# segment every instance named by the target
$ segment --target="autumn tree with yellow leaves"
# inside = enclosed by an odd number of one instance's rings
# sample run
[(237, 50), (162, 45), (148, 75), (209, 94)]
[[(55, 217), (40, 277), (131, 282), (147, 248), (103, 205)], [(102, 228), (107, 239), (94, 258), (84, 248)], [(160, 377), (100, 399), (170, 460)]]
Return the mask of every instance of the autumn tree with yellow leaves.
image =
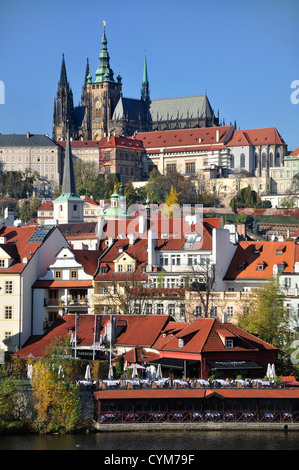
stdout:
[(69, 381), (68, 378), (58, 374), (58, 368), (57, 364), (53, 364), (49, 361), (36, 361), (33, 367), (32, 388), (35, 401), (35, 409), (37, 413), (37, 417), (35, 421), (35, 427), (41, 433), (57, 432), (64, 433), (75, 431), (80, 427), (81, 411), (79, 392), (74, 383)]

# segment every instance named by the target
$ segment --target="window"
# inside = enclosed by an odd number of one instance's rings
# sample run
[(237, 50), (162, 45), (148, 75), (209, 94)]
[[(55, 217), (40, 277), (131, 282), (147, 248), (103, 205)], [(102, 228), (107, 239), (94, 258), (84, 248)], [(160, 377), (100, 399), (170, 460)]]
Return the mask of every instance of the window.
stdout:
[(123, 265), (118, 265), (118, 272), (121, 273), (123, 272)]
[(77, 279), (77, 270), (71, 270), (71, 279)]
[(127, 266), (127, 272), (132, 272), (132, 266), (133, 265), (129, 264)]
[(217, 317), (217, 306), (212, 306), (210, 311), (211, 317)]
[(0, 259), (0, 268), (4, 268), (5, 266), (5, 260), (4, 259)]
[(241, 168), (245, 168), (245, 155), (243, 152), (240, 156), (240, 166)]
[(225, 341), (225, 347), (228, 348), (233, 348), (233, 340), (231, 339), (226, 338)]
[(195, 315), (197, 316), (201, 316), (202, 314), (202, 307), (201, 305), (197, 305), (195, 308)]
[(284, 287), (286, 288), (290, 288), (291, 286), (291, 278), (285, 278), (284, 281)]
[(11, 306), (5, 306), (4, 313), (6, 321), (7, 320), (12, 319), (13, 315), (13, 307)]
[(113, 288), (113, 294), (117, 294), (117, 285), (114, 285)]
[(13, 292), (13, 281), (5, 281), (5, 294), (12, 294)]
[(157, 304), (157, 314), (159, 315), (163, 315), (163, 310), (164, 312), (163, 308), (163, 304)]
[(102, 289), (102, 293), (105, 295), (109, 294), (108, 293), (108, 288), (107, 287), (103, 287)]
[(110, 152), (105, 152), (105, 160), (108, 161), (110, 160)]
[(175, 315), (175, 304), (169, 304), (168, 309), (168, 314), (171, 315)]
[(197, 265), (197, 255), (188, 255), (188, 266)]
[(232, 317), (234, 313), (234, 307), (232, 306), (227, 306), (227, 315), (230, 317)]
[(152, 314), (152, 304), (150, 303), (146, 303), (145, 306), (145, 314)]
[(183, 348), (184, 346), (184, 339), (183, 338), (179, 338), (178, 341), (178, 346), (179, 348)]
[(185, 167), (186, 169), (186, 174), (194, 174), (195, 172), (195, 162), (188, 162)]
[(12, 343), (12, 332), (8, 331), (6, 331), (4, 332), (4, 336), (5, 344), (7, 345), (11, 345)]
[(61, 279), (62, 275), (62, 274), (61, 270), (56, 270), (54, 273), (54, 278), (57, 279)]
[(176, 164), (174, 163), (170, 164), (167, 164), (166, 167), (166, 172), (168, 175), (173, 172), (176, 172)]

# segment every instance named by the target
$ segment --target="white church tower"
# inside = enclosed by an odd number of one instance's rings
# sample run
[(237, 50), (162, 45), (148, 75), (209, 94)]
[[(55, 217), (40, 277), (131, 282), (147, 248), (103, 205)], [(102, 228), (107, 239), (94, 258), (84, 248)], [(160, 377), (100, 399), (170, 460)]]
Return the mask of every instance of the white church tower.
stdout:
[(71, 148), (69, 125), (67, 126), (67, 137), (65, 154), (62, 190), (61, 195), (53, 201), (54, 209), (54, 219), (58, 220), (58, 224), (67, 223), (76, 223), (83, 222), (83, 212), (84, 200), (79, 197), (76, 191), (74, 172)]

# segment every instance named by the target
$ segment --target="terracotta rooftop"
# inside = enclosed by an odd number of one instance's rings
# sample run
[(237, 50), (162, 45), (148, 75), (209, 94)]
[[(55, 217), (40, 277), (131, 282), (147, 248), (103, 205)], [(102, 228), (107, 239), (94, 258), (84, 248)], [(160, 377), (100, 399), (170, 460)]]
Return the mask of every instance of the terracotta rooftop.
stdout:
[(240, 241), (229, 267), (224, 278), (225, 280), (236, 279), (270, 279), (273, 275), (273, 269), (274, 265), (285, 265), (284, 272), (286, 273), (290, 273), (294, 272), (295, 252), (295, 244), (293, 241), (279, 242), (266, 241), (262, 242), (250, 241)]

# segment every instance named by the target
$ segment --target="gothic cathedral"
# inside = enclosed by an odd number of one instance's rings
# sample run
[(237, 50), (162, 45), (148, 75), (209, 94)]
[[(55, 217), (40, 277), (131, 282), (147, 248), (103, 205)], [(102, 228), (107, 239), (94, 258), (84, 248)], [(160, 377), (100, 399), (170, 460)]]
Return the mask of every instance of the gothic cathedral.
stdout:
[(84, 84), (82, 90), (80, 106), (74, 108), (73, 95), (67, 77), (65, 59), (63, 54), (60, 77), (56, 99), (54, 101), (53, 126), (53, 141), (66, 140), (68, 124), (71, 138), (75, 140), (98, 140), (113, 133), (121, 135), (130, 136), (139, 131), (144, 131), (215, 126), (219, 124), (219, 118), (215, 117), (214, 112), (206, 95), (151, 100), (150, 96), (146, 56), (144, 60), (144, 65), (140, 99), (124, 98), (122, 94), (122, 79), (119, 73), (114, 80), (114, 74), (110, 66), (110, 59), (107, 47), (107, 41), (104, 22), (104, 29), (101, 44), (100, 61), (99, 66), (95, 73), (95, 77), (93, 81), (88, 60), (86, 68)]

